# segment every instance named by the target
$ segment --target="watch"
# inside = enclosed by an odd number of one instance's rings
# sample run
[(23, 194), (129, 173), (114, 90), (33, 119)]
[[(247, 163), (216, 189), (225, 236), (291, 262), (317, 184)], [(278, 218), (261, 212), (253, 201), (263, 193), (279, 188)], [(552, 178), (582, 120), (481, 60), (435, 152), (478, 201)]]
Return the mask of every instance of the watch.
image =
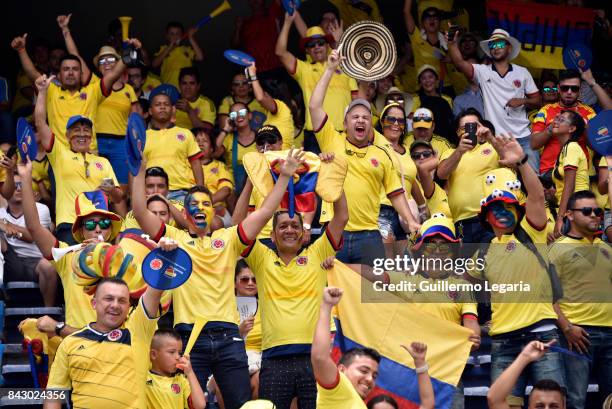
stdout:
[(66, 326), (65, 322), (57, 322), (55, 328), (55, 332), (57, 336), (61, 336), (61, 332), (64, 328)]
[(528, 157), (529, 158), (527, 154), (526, 153), (522, 159), (520, 159), (522, 160), (515, 165), (518, 167), (524, 164), (528, 161)]
[(307, 223), (303, 223), (303, 228), (306, 230), (311, 230), (311, 225)]

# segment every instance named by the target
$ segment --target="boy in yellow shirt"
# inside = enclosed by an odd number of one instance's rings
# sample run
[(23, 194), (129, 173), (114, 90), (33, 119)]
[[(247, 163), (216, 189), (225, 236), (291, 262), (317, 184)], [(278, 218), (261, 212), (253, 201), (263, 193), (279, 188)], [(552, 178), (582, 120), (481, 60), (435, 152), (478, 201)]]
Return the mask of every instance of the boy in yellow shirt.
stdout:
[[(146, 389), (147, 407), (151, 409), (157, 408), (180, 409), (203, 409), (206, 405), (204, 393), (191, 366), (189, 355), (181, 356), (182, 342), (180, 335), (173, 330), (158, 329), (153, 338), (150, 352), (151, 368), (147, 376)], [(182, 373), (176, 370), (181, 369)]]
[(178, 88), (179, 86), (179, 73), (182, 68), (192, 66), (194, 61), (202, 61), (204, 57), (203, 51), (197, 42), (194, 37), (196, 29), (190, 28), (187, 33), (187, 38), (190, 45), (181, 45), (181, 41), (183, 40), (184, 28), (182, 24), (178, 22), (169, 22), (166, 27), (166, 38), (167, 44), (162, 46), (155, 56), (152, 62), (152, 67), (156, 69), (161, 66), (160, 72), (161, 82), (171, 84)]

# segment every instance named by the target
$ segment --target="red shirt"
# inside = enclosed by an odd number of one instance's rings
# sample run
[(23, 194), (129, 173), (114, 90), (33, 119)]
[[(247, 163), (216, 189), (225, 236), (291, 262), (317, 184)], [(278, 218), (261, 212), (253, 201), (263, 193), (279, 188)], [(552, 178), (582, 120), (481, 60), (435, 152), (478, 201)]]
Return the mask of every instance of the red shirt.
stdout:
[(283, 15), (281, 7), (276, 1), (273, 1), (265, 13), (252, 16), (246, 19), (243, 24), (240, 35), (240, 42), (245, 52), (254, 57), (257, 63), (257, 71), (262, 72), (277, 68), (281, 66), (280, 61), (275, 53), (275, 47), (279, 31), (277, 21), (281, 19)]

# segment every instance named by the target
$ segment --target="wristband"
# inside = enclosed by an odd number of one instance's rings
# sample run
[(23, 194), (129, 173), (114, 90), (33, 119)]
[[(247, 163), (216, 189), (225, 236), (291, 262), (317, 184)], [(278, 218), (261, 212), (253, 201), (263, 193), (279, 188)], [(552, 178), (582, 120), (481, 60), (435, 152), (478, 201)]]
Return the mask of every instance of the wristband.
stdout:
[(598, 85), (594, 80), (592, 83), (588, 83), (589, 87), (593, 88), (594, 86)]
[(526, 153), (522, 159), (520, 159), (522, 160), (515, 165), (518, 167), (525, 164), (525, 162), (526, 164), (528, 160), (528, 156)]
[(429, 369), (428, 364), (426, 364), (420, 367), (416, 368), (415, 367), (415, 372), (418, 374), (426, 373), (428, 370)]

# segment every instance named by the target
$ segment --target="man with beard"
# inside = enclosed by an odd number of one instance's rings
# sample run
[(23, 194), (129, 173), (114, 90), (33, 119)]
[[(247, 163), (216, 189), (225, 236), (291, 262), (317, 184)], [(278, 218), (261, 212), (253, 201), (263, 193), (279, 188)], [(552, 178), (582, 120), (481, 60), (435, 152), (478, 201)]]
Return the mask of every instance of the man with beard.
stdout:
[(503, 29), (495, 29), (488, 40), (483, 41), (479, 44), (482, 50), (492, 61), (491, 65), (469, 63), (463, 57), (457, 43), (459, 33), (455, 33), (454, 39), (448, 38), (449, 51), (452, 62), (470, 81), (474, 80), (479, 86), (481, 90), (484, 104), (485, 118), (492, 122), (497, 132), (513, 134), (529, 158), (529, 163), (536, 172), (539, 167), (539, 154), (530, 148), (530, 123), (527, 117), (526, 105), (539, 105), (540, 98), (538, 90), (530, 73), (526, 68), (510, 63), (520, 53), (520, 42)]
[[(560, 150), (561, 146), (557, 138), (552, 135), (553, 120), (564, 110), (571, 110), (580, 114), (586, 122), (596, 115), (594, 110), (589, 106), (578, 101), (581, 81), (579, 71), (571, 70), (564, 70), (559, 73), (558, 90), (559, 96), (558, 101), (544, 105), (536, 115), (533, 121), (531, 141), (532, 148), (537, 150), (542, 149), (539, 171), (543, 175), (549, 172), (553, 169)], [(579, 142), (588, 158), (589, 156), (586, 147), (586, 135), (581, 135)]]

